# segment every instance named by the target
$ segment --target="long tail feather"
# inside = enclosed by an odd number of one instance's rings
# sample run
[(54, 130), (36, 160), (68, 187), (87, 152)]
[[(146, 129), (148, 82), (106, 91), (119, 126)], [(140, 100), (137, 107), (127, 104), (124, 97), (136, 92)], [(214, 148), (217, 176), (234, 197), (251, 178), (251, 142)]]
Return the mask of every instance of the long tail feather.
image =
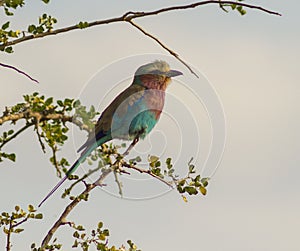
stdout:
[(65, 177), (60, 180), (57, 184), (46, 196), (40, 203), (38, 206), (39, 207), (58, 189), (68, 178), (77, 168), (84, 159), (99, 145), (103, 144), (111, 139), (110, 136), (108, 136), (100, 139), (99, 142), (95, 142), (90, 146), (85, 149), (82, 153), (80, 157), (72, 166), (66, 173)]
[(62, 184), (68, 177), (69, 176), (66, 176), (60, 180), (57, 184), (47, 195), (40, 203), (38, 206), (39, 207), (55, 192)]

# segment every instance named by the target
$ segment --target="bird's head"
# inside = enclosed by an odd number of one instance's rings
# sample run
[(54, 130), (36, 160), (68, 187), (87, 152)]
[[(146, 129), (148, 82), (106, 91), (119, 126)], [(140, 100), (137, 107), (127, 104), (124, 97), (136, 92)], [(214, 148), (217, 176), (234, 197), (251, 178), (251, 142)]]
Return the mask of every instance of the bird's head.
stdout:
[(154, 62), (140, 66), (136, 71), (134, 76), (136, 81), (135, 82), (142, 85), (148, 87), (146, 88), (160, 89), (165, 90), (165, 89), (170, 82), (172, 77), (183, 75), (180, 71), (175, 70), (171, 70), (169, 65), (166, 61), (158, 60), (154, 61)]

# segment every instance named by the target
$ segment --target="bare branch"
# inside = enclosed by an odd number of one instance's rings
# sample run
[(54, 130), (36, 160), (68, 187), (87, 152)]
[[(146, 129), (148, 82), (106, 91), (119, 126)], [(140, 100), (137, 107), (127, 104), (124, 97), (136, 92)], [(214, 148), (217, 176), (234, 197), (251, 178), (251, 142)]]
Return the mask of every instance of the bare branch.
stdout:
[(9, 230), (7, 234), (6, 243), (7, 243), (6, 247), (6, 251), (10, 251), (11, 249), (11, 240), (10, 242), (11, 234), (13, 232), (9, 231), (12, 229), (12, 225), (13, 221), (14, 220), (10, 219), (9, 228)]
[(115, 169), (114, 172), (115, 182), (116, 182), (118, 187), (119, 193), (120, 196), (123, 197), (122, 183), (120, 181), (118, 175), (119, 175), (119, 171), (118, 173)]
[(141, 27), (135, 23), (131, 20), (128, 21), (128, 22), (143, 33), (145, 35), (156, 41), (161, 47), (167, 51), (173, 56), (177, 59), (190, 70), (190, 72), (196, 76), (198, 79), (199, 77), (186, 62), (181, 59), (177, 53), (170, 49), (165, 45), (157, 38), (155, 37), (151, 34), (147, 32)]
[[(1, 63), (0, 62), (0, 66), (11, 69), (18, 72), (19, 73), (25, 76), (31, 80), (32, 81), (36, 83), (39, 83), (39, 81), (33, 78), (28, 74), (25, 72), (21, 70), (20, 70), (17, 68), (13, 66)], [(6, 47), (6, 46), (7, 45), (3, 46)], [(0, 48), (2, 47), (1, 45)]]
[(22, 224), (28, 220), (28, 217), (26, 217), (26, 218), (17, 223), (13, 225), (12, 224), (12, 228), (14, 228)]

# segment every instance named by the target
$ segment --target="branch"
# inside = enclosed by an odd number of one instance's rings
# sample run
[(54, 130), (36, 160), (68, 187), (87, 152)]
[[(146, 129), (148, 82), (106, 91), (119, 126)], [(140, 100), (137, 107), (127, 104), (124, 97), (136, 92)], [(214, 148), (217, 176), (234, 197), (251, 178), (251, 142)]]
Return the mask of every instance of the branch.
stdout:
[(48, 120), (60, 120), (64, 122), (70, 122), (78, 126), (79, 128), (88, 132), (90, 132), (90, 130), (88, 126), (84, 124), (73, 116), (69, 116), (61, 113), (45, 114), (45, 111), (41, 112), (34, 112), (30, 110), (28, 110), (15, 114), (8, 114), (0, 117), (0, 125), (8, 121), (12, 121), (13, 122), (17, 121), (21, 119), (29, 119), (34, 118), (35, 120), (39, 120), (40, 122)]
[(170, 49), (165, 45), (157, 38), (155, 37), (151, 34), (147, 32), (141, 27), (135, 23), (131, 20), (128, 20), (129, 23), (133, 26), (139, 30), (145, 35), (149, 37), (158, 43), (161, 47), (167, 51), (184, 65), (189, 69), (192, 74), (194, 74), (198, 79), (199, 77), (186, 62), (181, 59), (177, 53)]
[(39, 128), (40, 118), (37, 118), (35, 124), (35, 128), (38, 139), (39, 142), (42, 149), (43, 153), (46, 153), (46, 150), (45, 145), (42, 140), (41, 135), (39, 131)]
[(12, 228), (14, 228), (22, 224), (28, 220), (28, 217), (26, 217), (26, 218), (19, 222), (13, 225), (12, 224)]
[[(212, 1), (203, 1), (185, 5), (181, 5), (164, 8), (159, 9), (154, 11), (144, 12), (136, 12), (130, 11), (121, 16), (113, 18), (102, 20), (90, 22), (86, 22), (86, 28), (100, 25), (121, 22), (129, 22), (137, 28), (143, 33), (149, 37), (153, 39), (158, 43), (166, 50), (178, 59), (182, 63), (191, 70), (186, 63), (179, 58), (177, 54), (161, 43), (158, 39), (146, 32), (140, 27), (134, 24), (131, 20), (135, 19), (150, 16), (152, 16), (167, 12), (175, 11), (179, 10), (192, 9), (203, 5), (214, 4), (220, 5), (220, 1), (224, 5), (229, 5), (233, 4), (235, 5), (258, 10), (269, 14), (281, 16), (281, 14), (277, 12), (272, 11), (259, 6), (244, 3), (233, 1), (225, 1), (216, 0)], [(68, 32), (74, 30), (83, 29), (80, 25), (76, 24), (71, 26), (66, 27), (37, 34), (33, 34), (21, 37), (7, 42), (0, 45), (0, 50), (4, 50), (5, 47), (14, 45), (30, 40), (58, 34)], [(15, 67), (8, 67), (13, 69)]]
[[(23, 71), (13, 66), (1, 63), (0, 62), (0, 66), (11, 69), (18, 72), (19, 73), (27, 77), (28, 78), (32, 81), (36, 83), (39, 83), (38, 80), (35, 79), (30, 76), (30, 75)], [(4, 47), (2, 46), (4, 45), (0, 46), (1, 49), (3, 47), (4, 49), (6, 46), (5, 44)]]
[(3, 149), (1, 148), (13, 139), (15, 138), (21, 133), (31, 126), (35, 124), (33, 123), (29, 123), (27, 124), (23, 127), (20, 129), (10, 137), (8, 139), (4, 140), (0, 146), (0, 149)]
[(13, 221), (14, 220), (10, 219), (9, 228), (9, 230), (7, 234), (7, 238), (6, 243), (7, 241), (6, 250), (6, 251), (10, 251), (11, 249), (11, 244), (10, 240), (11, 234), (13, 232), (10, 231), (12, 227), (12, 223)]

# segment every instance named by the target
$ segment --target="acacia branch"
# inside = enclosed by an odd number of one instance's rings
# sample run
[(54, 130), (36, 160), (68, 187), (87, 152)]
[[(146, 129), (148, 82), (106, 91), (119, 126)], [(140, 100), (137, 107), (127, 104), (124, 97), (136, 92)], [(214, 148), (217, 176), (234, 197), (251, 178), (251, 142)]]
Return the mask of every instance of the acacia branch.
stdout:
[[(36, 83), (39, 83), (39, 81), (31, 77), (30, 75), (23, 71), (13, 66), (1, 63), (0, 62), (0, 66), (11, 69), (25, 76), (31, 80), (32, 81)], [(5, 45), (1, 45), (0, 48), (4, 47), (3, 48), (7, 47)]]
[(36, 121), (41, 121), (39, 122), (50, 120), (60, 120), (65, 123), (66, 122), (70, 122), (78, 126), (79, 128), (88, 132), (90, 132), (90, 128), (85, 124), (83, 123), (74, 116), (69, 116), (62, 113), (47, 113), (47, 111), (39, 112), (34, 112), (28, 109), (26, 111), (20, 112), (16, 114), (6, 114), (0, 117), (0, 125), (1, 125), (6, 122), (10, 121), (15, 122), (21, 119), (33, 119)]
[[(235, 5), (257, 10), (268, 13), (268, 14), (281, 16), (281, 14), (277, 12), (269, 10), (259, 6), (233, 1), (227, 1), (214, 0), (210, 1), (202, 1), (190, 4), (184, 5), (180, 5), (164, 8), (159, 9), (154, 11), (144, 12), (136, 12), (130, 11), (121, 16), (118, 17), (90, 22), (86, 22), (86, 28), (101, 25), (114, 23), (121, 22), (130, 22), (134, 19), (150, 16), (152, 16), (167, 12), (182, 10), (197, 8), (197, 7), (210, 4), (225, 5)], [(81, 25), (75, 24), (67, 27), (54, 30), (50, 30), (42, 33), (37, 34), (33, 34), (21, 37), (7, 42), (0, 45), (0, 50), (4, 50), (7, 46), (11, 46), (30, 40), (58, 34), (68, 32), (74, 30), (82, 29)], [(165, 46), (156, 38), (148, 33), (145, 33), (145, 31), (139, 27), (135, 26), (137, 28), (142, 32), (149, 37), (153, 39), (158, 43), (166, 50), (174, 56), (181, 62), (191, 70), (178, 56), (178, 55), (169, 49)], [(8, 67), (13, 69), (13, 67)]]

